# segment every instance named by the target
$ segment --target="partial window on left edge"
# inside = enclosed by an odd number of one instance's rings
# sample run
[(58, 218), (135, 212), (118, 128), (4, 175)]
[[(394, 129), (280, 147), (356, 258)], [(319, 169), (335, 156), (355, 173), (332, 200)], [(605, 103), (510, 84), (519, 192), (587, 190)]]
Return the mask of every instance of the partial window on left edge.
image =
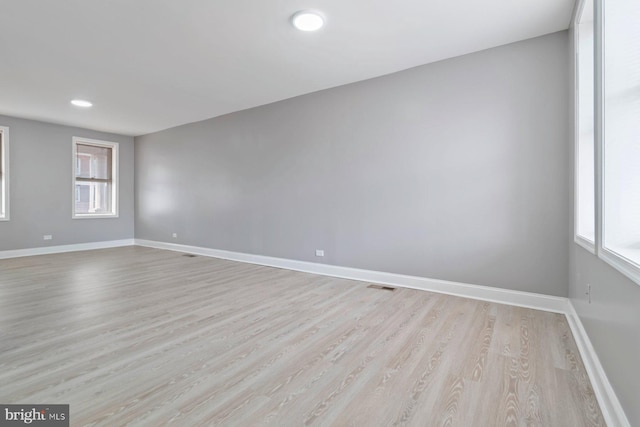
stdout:
[(9, 220), (9, 127), (0, 127), (0, 220)]

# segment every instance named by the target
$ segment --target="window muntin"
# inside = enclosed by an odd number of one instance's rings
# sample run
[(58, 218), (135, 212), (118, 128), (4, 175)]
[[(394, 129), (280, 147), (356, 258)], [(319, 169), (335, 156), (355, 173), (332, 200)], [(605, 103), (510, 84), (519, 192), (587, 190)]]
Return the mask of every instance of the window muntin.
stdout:
[(118, 162), (118, 143), (74, 138), (74, 175), (73, 206), (74, 218), (113, 217), (118, 215), (117, 206), (118, 184), (117, 180)]

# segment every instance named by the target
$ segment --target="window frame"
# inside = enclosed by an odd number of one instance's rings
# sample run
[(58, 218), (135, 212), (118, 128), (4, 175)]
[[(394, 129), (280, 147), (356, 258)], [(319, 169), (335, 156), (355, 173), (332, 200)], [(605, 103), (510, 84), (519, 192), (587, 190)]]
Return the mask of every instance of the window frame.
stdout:
[[(589, 241), (578, 237), (574, 228), (574, 241), (578, 244), (591, 252), (604, 262), (630, 279), (640, 286), (640, 264), (636, 261), (627, 258), (609, 249), (604, 246), (604, 228), (605, 222), (604, 199), (604, 182), (605, 134), (606, 119), (605, 114), (605, 66), (604, 62), (605, 36), (605, 13), (602, 0), (594, 0), (594, 133), (594, 137), (595, 215), (595, 243), (593, 250), (588, 245)], [(574, 90), (574, 127), (575, 133), (574, 144), (578, 143), (579, 137), (577, 133), (579, 128), (578, 117), (578, 68), (577, 58), (578, 44), (577, 26), (586, 0), (579, 0), (576, 7), (576, 12), (572, 24), (574, 32), (574, 77), (575, 81)], [(578, 171), (575, 169), (574, 194), (574, 220), (577, 220), (577, 194), (578, 189), (577, 176)], [(577, 170), (578, 152), (574, 151), (574, 165)]]
[[(119, 218), (119, 143), (115, 142), (91, 139), (82, 137), (72, 137), (72, 183), (71, 187), (72, 219)], [(112, 213), (76, 213), (76, 165), (78, 154), (77, 145), (86, 145), (104, 148), (109, 148), (112, 150), (111, 163), (111, 181)]]
[(605, 247), (605, 239), (604, 232), (606, 216), (604, 204), (605, 196), (605, 164), (604, 160), (606, 155), (605, 132), (606, 124), (605, 89), (605, 60), (604, 53), (606, 48), (605, 43), (605, 14), (603, 1), (595, 0), (594, 23), (596, 27), (594, 34), (595, 50), (596, 106), (595, 110), (597, 131), (596, 170), (597, 183), (596, 193), (597, 209), (596, 214), (598, 219), (596, 226), (597, 248), (597, 256), (612, 267), (640, 286), (640, 264), (636, 261), (632, 260)]
[[(574, 238), (574, 242), (593, 254), (597, 253), (596, 247), (598, 240), (597, 236), (598, 232), (597, 227), (598, 220), (597, 213), (597, 207), (598, 201), (594, 194), (594, 202), (593, 211), (595, 236), (594, 234), (594, 242), (579, 233), (580, 203), (580, 138), (581, 134), (580, 123), (580, 53), (579, 45), (580, 41), (580, 23), (588, 0), (577, 0), (575, 14), (572, 21), (573, 31), (573, 42), (574, 50), (573, 54), (574, 74), (574, 187), (574, 228), (573, 232)], [(596, 153), (597, 149), (597, 128), (596, 123), (597, 119), (594, 112), (594, 136), (593, 140), (594, 160), (594, 177), (597, 181), (596, 165), (597, 159)], [(596, 57), (595, 52), (597, 42), (595, 8), (596, 0), (593, 0), (594, 9), (593, 26), (594, 49), (593, 66), (596, 67)], [(594, 98), (593, 103), (595, 108), (597, 98), (596, 89), (597, 74), (594, 68)], [(594, 183), (594, 192), (597, 193), (595, 186), (598, 185)]]
[(10, 184), (9, 137), (9, 127), (4, 126), (0, 126), (0, 185), (1, 189), (0, 202), (0, 221), (10, 221)]

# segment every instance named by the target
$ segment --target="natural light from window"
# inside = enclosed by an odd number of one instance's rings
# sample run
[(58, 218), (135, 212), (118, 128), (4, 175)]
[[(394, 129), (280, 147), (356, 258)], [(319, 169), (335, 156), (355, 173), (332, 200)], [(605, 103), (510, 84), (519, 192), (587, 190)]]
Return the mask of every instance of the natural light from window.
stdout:
[(640, 2), (627, 0), (609, 0), (603, 3), (604, 13), (604, 49), (603, 53), (604, 77), (603, 199), (603, 249), (615, 253), (640, 268)]
[(117, 216), (117, 180), (117, 143), (112, 143), (74, 138), (74, 217)]
[(576, 131), (577, 136), (576, 147), (576, 182), (577, 186), (576, 199), (576, 235), (578, 239), (584, 239), (592, 248), (595, 241), (595, 212), (594, 135), (594, 36), (593, 13), (593, 0), (585, 2), (576, 27), (577, 45), (577, 54), (576, 73), (578, 85), (577, 96), (577, 121), (578, 125)]

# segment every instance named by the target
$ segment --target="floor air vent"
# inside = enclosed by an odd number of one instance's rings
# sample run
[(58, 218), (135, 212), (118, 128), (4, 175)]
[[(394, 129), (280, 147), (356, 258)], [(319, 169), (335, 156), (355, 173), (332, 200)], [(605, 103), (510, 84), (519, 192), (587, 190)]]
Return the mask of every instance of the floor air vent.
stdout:
[(182, 256), (192, 258), (197, 256), (198, 255), (190, 254), (185, 254)]
[(397, 288), (390, 287), (388, 286), (376, 285), (372, 284), (367, 287), (368, 288), (383, 290), (389, 291), (393, 291)]

